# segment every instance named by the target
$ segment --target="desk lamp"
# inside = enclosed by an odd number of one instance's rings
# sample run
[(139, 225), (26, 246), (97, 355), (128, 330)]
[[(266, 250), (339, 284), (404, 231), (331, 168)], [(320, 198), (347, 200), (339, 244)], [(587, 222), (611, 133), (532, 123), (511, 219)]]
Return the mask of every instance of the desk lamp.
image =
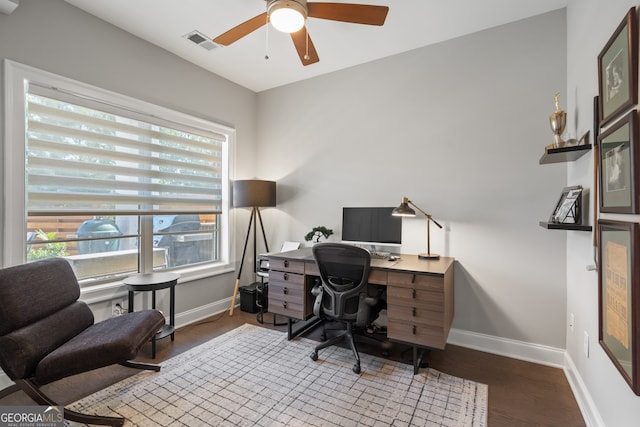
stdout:
[(442, 227), (431, 215), (427, 213), (417, 206), (410, 200), (406, 197), (403, 197), (402, 200), (401, 205), (397, 207), (392, 211), (392, 216), (416, 217), (416, 212), (408, 205), (412, 205), (426, 217), (428, 223), (427, 228), (427, 253), (422, 253), (417, 256), (421, 259), (439, 259), (441, 255), (435, 254), (430, 253), (430, 226), (431, 222), (432, 222), (441, 229)]
[(236, 180), (233, 184), (233, 203), (234, 207), (251, 207), (251, 214), (246, 236), (240, 265), (234, 289), (229, 316), (233, 315), (234, 308), (245, 257), (247, 246), (251, 232), (252, 225), (254, 225), (253, 232), (254, 262), (254, 274), (257, 269), (257, 247), (256, 236), (257, 222), (259, 221), (265, 246), (266, 252), (269, 252), (268, 245), (260, 212), (260, 207), (276, 207), (276, 181), (252, 180)]

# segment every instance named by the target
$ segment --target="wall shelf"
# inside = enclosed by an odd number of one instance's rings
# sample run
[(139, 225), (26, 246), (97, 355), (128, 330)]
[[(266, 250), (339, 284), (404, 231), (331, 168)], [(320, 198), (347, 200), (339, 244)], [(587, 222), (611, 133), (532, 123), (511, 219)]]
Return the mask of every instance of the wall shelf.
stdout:
[(544, 228), (548, 229), (557, 230), (566, 230), (587, 231), (592, 231), (592, 226), (588, 225), (577, 224), (559, 223), (555, 223), (540, 221), (539, 225)]
[(592, 148), (592, 144), (587, 144), (583, 145), (579, 145), (566, 147), (546, 149), (539, 161), (539, 164), (546, 164), (566, 162), (574, 161), (584, 155)]

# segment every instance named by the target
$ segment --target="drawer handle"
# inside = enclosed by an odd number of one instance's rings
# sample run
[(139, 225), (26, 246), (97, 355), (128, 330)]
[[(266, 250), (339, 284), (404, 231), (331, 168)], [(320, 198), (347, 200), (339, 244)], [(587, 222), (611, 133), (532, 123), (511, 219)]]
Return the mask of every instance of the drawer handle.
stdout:
[(286, 310), (287, 306), (287, 302), (285, 302), (287, 301), (283, 302), (283, 308), (285, 308)]
[(417, 316), (416, 315), (416, 309), (417, 308), (413, 307), (412, 312), (413, 317)]
[(413, 284), (414, 282), (415, 284), (416, 274), (413, 274), (412, 277), (411, 283)]
[(289, 277), (287, 273), (284, 273), (283, 278), (284, 280), (288, 280)]
[(289, 262), (288, 260), (284, 260), (284, 267), (289, 267)]
[(412, 328), (412, 334), (415, 335), (416, 335), (416, 329), (417, 329), (415, 325), (413, 325)]
[(417, 294), (416, 289), (412, 289), (412, 298), (415, 299)]
[(283, 294), (287, 295), (288, 293), (288, 288), (284, 287), (286, 288), (283, 288)]

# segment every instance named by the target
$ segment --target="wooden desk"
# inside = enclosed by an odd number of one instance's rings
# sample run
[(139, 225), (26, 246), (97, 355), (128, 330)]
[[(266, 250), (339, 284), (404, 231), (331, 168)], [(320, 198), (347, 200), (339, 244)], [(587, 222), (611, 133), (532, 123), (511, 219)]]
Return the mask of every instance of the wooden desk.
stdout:
[[(437, 260), (423, 260), (414, 255), (402, 255), (395, 261), (372, 259), (369, 280), (371, 284), (386, 286), (387, 312), (388, 321), (387, 334), (388, 339), (408, 344), (414, 346), (414, 362), (416, 347), (441, 349), (445, 348), (454, 313), (454, 258), (442, 257)], [(313, 297), (310, 292), (318, 278), (319, 272), (310, 247), (297, 250), (273, 254), (269, 254), (269, 274), (268, 311), (294, 319), (307, 320), (313, 316)], [(289, 338), (293, 336), (290, 321)]]

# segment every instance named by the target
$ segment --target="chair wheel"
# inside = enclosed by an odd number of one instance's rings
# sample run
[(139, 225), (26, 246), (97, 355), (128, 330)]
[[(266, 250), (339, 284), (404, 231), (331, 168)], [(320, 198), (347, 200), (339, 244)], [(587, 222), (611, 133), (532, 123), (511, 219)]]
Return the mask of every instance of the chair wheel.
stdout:
[(317, 361), (318, 359), (318, 355), (317, 351), (315, 351), (310, 354), (310, 358), (314, 361)]
[(361, 373), (361, 368), (359, 364), (355, 364), (357, 365), (354, 365), (353, 369), (352, 369), (354, 373), (359, 374)]
[(327, 340), (327, 338), (326, 333), (323, 332), (320, 337), (321, 341), (323, 341), (323, 342)]

